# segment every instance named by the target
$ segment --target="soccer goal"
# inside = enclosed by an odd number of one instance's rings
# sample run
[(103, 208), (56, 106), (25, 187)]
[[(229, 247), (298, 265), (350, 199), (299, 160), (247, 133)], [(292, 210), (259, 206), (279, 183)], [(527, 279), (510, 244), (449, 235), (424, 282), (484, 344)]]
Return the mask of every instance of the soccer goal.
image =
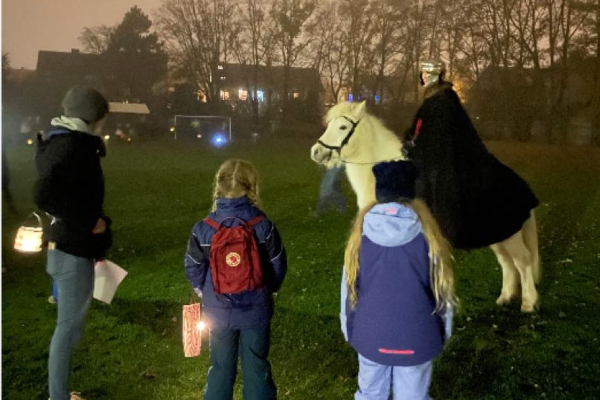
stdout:
[(182, 140), (199, 140), (208, 141), (214, 145), (223, 145), (232, 140), (231, 118), (223, 116), (204, 116), (182, 115), (175, 115), (174, 120), (174, 124), (171, 130), (175, 139)]

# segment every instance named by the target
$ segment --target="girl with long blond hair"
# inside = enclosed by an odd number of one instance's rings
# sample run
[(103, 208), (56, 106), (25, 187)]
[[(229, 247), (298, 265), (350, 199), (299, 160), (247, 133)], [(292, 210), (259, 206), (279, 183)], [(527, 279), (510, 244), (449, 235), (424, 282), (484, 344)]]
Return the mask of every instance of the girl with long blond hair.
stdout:
[(355, 400), (388, 400), (391, 391), (394, 399), (429, 399), (428, 392), (431, 379), (433, 359), (441, 353), (445, 341), (450, 335), (453, 310), (456, 303), (450, 246), (441, 233), (438, 225), (425, 203), (415, 197), (416, 167), (408, 161), (378, 163), (373, 169), (376, 180), (376, 202), (362, 209), (356, 218), (345, 252), (341, 310), (342, 329), (346, 338), (359, 354), (359, 389), (355, 395)]
[[(272, 376), (271, 365), (268, 359), (270, 344), (270, 323), (274, 309), (273, 293), (277, 292), (283, 283), (287, 269), (286, 253), (279, 232), (259, 207), (259, 178), (257, 170), (250, 162), (239, 159), (229, 159), (222, 164), (214, 177), (213, 208), (208, 217), (196, 223), (189, 238), (184, 264), (186, 276), (198, 296), (202, 298), (204, 319), (209, 329), (210, 365), (203, 400), (231, 400), (236, 379), (238, 354), (241, 359), (244, 399), (273, 400), (277, 398), (277, 391)], [(220, 246), (212, 241), (216, 233), (225, 227), (235, 228), (243, 223), (253, 228), (262, 270), (261, 282), (234, 282), (246, 285), (239, 289), (221, 290), (219, 277), (222, 273), (213, 274), (214, 268), (210, 260), (222, 261), (220, 258), (210, 257), (211, 246)], [(247, 260), (244, 250), (238, 253), (227, 250), (224, 267), (242, 268)]]

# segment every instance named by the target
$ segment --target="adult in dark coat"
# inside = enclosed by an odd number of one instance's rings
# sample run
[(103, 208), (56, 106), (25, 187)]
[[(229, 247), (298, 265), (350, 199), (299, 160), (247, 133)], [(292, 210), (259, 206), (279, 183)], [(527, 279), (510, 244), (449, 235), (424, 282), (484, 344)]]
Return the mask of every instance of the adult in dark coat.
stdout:
[(441, 62), (422, 63), (421, 83), (425, 85), (425, 98), (414, 119), (405, 137), (404, 150), (406, 156), (418, 166), (420, 173), (417, 185), (417, 196), (424, 199), (439, 222), (445, 235), (454, 247), (462, 249), (479, 248), (504, 241), (520, 230), (530, 213), (538, 204), (538, 200), (526, 182), (511, 169), (502, 163), (487, 150), (460, 101), (450, 82), (444, 81), (444, 68)]
[(92, 299), (94, 284), (94, 261), (103, 258), (111, 243), (110, 219), (104, 214), (103, 205), (105, 191), (103, 174), (100, 159), (106, 154), (102, 139), (95, 133), (102, 125), (105, 116), (108, 112), (108, 104), (102, 94), (90, 88), (77, 86), (68, 91), (62, 102), (64, 114), (51, 120), (51, 126), (45, 134), (38, 134), (36, 156), (37, 178), (34, 190), (34, 199), (39, 208), (52, 216), (52, 223), (43, 233), (48, 245), (47, 271), (57, 285), (59, 294), (57, 322), (50, 348), (48, 366), (50, 399), (55, 400), (74, 400), (82, 398), (69, 392), (69, 379), (72, 355), (81, 337), (84, 321)]

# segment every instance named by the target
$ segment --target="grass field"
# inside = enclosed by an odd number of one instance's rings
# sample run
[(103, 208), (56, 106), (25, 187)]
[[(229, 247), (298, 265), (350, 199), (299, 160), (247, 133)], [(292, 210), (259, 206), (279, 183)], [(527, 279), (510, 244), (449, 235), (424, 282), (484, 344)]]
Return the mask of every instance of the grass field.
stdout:
[[(277, 141), (255, 145), (239, 144), (220, 150), (193, 147), (171, 142), (118, 145), (112, 142), (104, 166), (107, 184), (106, 211), (114, 220), (114, 245), (108, 257), (130, 272), (110, 307), (94, 301), (73, 363), (72, 387), (88, 399), (199, 399), (209, 365), (206, 338), (200, 358), (184, 359), (181, 343), (181, 307), (189, 298), (189, 288), (183, 274), (182, 260), (188, 235), (195, 221), (205, 216), (211, 204), (211, 181), (218, 165), (229, 156), (244, 157), (255, 163), (264, 178), (261, 193), (264, 209), (280, 230), (289, 254), (289, 274), (276, 300), (276, 314), (273, 321), (271, 359), (280, 399), (351, 399), (356, 388), (357, 363), (355, 353), (344, 341), (339, 328), (339, 283), (345, 241), (355, 210), (354, 206), (343, 216), (332, 214), (316, 220), (309, 215), (316, 203), (322, 171), (308, 159), (310, 141)], [(516, 304), (500, 310), (494, 302), (500, 291), (501, 274), (490, 249), (457, 254), (458, 293), (462, 301), (462, 312), (456, 317), (454, 335), (435, 367), (431, 394), (434, 399), (600, 399), (600, 149), (492, 142), (487, 144), (494, 153), (528, 180), (542, 202), (537, 212), (544, 276), (539, 289), (543, 300), (539, 314), (521, 315)], [(9, 154), (13, 190), (21, 216), (14, 216), (3, 206), (2, 241), (2, 341), (2, 399), (47, 399), (46, 362), (57, 309), (46, 301), (51, 292), (51, 280), (45, 272), (45, 254), (25, 256), (11, 250), (15, 230), (32, 208), (33, 148), (22, 148)], [(236, 385), (236, 399), (241, 399), (240, 384)]]

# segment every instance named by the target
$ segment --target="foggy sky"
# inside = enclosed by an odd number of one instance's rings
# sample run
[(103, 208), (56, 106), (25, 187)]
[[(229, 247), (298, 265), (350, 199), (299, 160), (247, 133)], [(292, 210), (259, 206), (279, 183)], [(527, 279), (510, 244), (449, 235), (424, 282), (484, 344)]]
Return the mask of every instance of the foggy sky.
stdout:
[(64, 51), (68, 52), (73, 48), (82, 48), (78, 38), (84, 27), (90, 27), (103, 25), (112, 26), (120, 23), (124, 15), (132, 6), (137, 5), (152, 19), (152, 11), (160, 6), (162, 0), (2, 0), (2, 53), (8, 53), (12, 68), (19, 68), (36, 69), (38, 50)]

